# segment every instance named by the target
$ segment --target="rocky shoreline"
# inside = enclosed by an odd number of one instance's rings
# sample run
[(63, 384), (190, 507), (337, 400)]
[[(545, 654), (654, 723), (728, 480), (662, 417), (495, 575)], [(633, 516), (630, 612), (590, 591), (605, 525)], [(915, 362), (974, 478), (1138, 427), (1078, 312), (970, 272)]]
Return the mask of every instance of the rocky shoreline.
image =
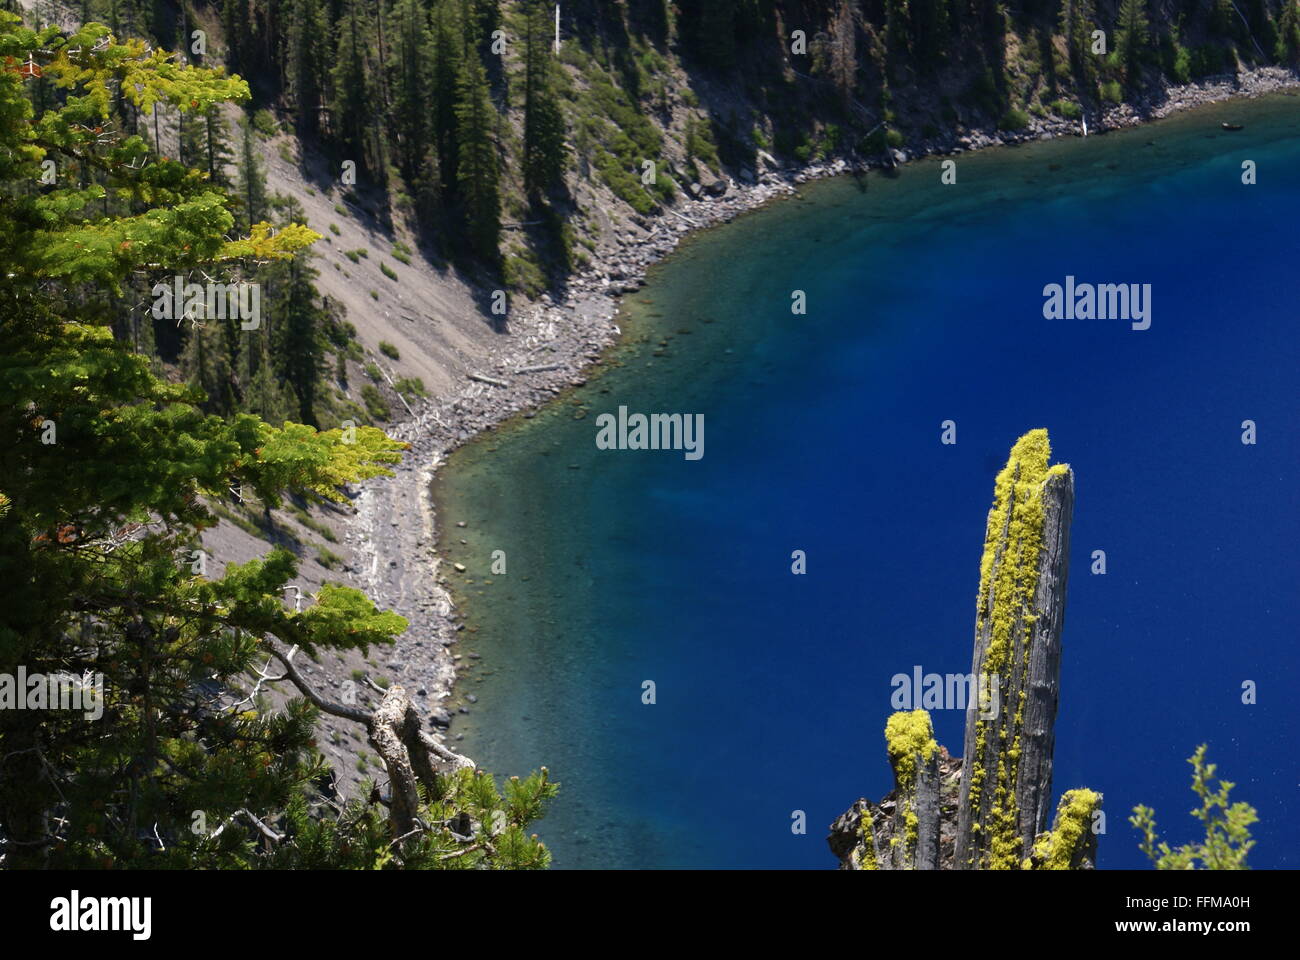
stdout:
[[(442, 576), (437, 551), (439, 534), (463, 520), (437, 517), (430, 490), (433, 477), (452, 450), (510, 417), (533, 410), (569, 388), (583, 384), (586, 373), (620, 337), (616, 319), (620, 297), (644, 286), (646, 269), (674, 251), (687, 233), (726, 222), (775, 198), (796, 194), (798, 185), (821, 178), (902, 163), (928, 155), (949, 155), (996, 145), (1079, 134), (1078, 124), (1064, 120), (1032, 118), (1029, 127), (1019, 132), (956, 129), (939, 138), (871, 160), (837, 158), (790, 170), (760, 151), (759, 169), (691, 190), (698, 199), (652, 217), (632, 217), (632, 227), (617, 238), (617, 252), (598, 259), (570, 281), (561, 299), (547, 295), (508, 314), (510, 336), (481, 369), (464, 369), (464, 386), (455, 395), (433, 398), (414, 408), (409, 419), (390, 425), (389, 434), (412, 445), (392, 478), (378, 478), (350, 491), (356, 511), (343, 538), (352, 552), (353, 581), (380, 605), (407, 617), (411, 626), (392, 648), (382, 651), (388, 676), (413, 693), (413, 701), (428, 714), (431, 726), (446, 735), (454, 716), (451, 709), (457, 662), (478, 653), (460, 649), (464, 629)], [(1300, 86), (1298, 74), (1272, 67), (1166, 90), (1160, 102), (1122, 104), (1088, 121), (1091, 134), (1127, 127), (1183, 110), (1235, 97), (1251, 98)]]
[[(1206, 78), (1196, 83), (1165, 88), (1160, 97), (1117, 104), (1099, 115), (1085, 116), (1090, 135), (1135, 126), (1193, 108), (1231, 99), (1249, 99), (1300, 87), (1300, 73), (1277, 67), (1263, 67), (1255, 70)], [(947, 155), (994, 146), (1081, 135), (1081, 123), (1056, 117), (1041, 118), (1031, 116), (1027, 127), (1021, 131), (955, 129), (935, 139), (923, 141), (912, 151), (893, 151), (895, 161), (901, 162), (927, 155)]]

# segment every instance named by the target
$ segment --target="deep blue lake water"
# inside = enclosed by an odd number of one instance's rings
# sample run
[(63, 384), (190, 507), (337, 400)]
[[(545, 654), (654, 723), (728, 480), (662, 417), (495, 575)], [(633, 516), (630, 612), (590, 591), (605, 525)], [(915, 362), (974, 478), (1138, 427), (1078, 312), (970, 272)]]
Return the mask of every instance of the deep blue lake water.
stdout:
[[(540, 831), (561, 867), (833, 867), (825, 827), (858, 797), (880, 798), (893, 786), (882, 740), (896, 673), (969, 671), (979, 560), (994, 476), (1017, 437), (1035, 426), (1049, 428), (1055, 460), (1072, 464), (1077, 482), (1053, 791), (1088, 785), (1106, 795), (1100, 867), (1146, 867), (1127, 817), (1136, 803), (1152, 805), (1165, 838), (1178, 845), (1198, 838), (1187, 759), (1199, 743), (1260, 817), (1253, 866), (1300, 866), (1300, 746), (1297, 440), (1300, 178), (1300, 99), (1285, 98), (1204, 109), (1134, 131), (959, 156), (956, 185), (941, 185), (939, 161), (910, 164), (899, 177), (831, 181), (687, 242), (624, 311), (625, 341), (597, 377), (532, 420), (510, 424), (457, 453), (436, 485), (448, 555), (470, 567), (455, 583), (468, 622), (459, 695), (476, 694), (460, 747), (501, 776), (547, 765), (563, 788)], [(1044, 320), (1042, 287), (1070, 275), (1081, 281), (1152, 284), (1152, 327), (1135, 332), (1125, 320)], [(596, 416), (622, 405), (632, 412), (703, 413), (706, 426), (702, 460), (671, 451), (598, 451)], [(960, 753), (964, 713), (935, 711), (938, 740)], [(489, 575), (491, 551), (506, 551), (507, 576)], [(791, 551), (806, 551), (807, 575), (791, 574)], [(1241, 184), (1242, 161), (1256, 161), (1258, 184)], [(957, 444), (940, 444), (942, 421), (956, 421)], [(807, 315), (791, 314), (793, 290), (807, 293)], [(1107, 574), (1091, 574), (1091, 553), (1105, 550)], [(1256, 421), (1258, 443), (1240, 442), (1245, 419)], [(807, 813), (807, 834), (791, 833), (794, 810)], [(1256, 683), (1258, 703), (1242, 704), (1243, 682)], [(1238, 134), (1218, 130), (1229, 116), (1247, 124)], [(643, 682), (655, 682), (656, 703), (642, 703)]]

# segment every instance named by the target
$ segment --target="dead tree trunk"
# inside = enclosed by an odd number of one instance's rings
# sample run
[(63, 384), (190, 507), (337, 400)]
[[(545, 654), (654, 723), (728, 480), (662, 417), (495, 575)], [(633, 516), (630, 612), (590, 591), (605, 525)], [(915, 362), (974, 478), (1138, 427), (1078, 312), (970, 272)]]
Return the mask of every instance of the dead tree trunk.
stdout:
[(955, 852), (957, 869), (1018, 866), (1031, 850), (1036, 835), (1046, 829), (1050, 813), (1054, 724), (1058, 706), (1061, 639), (1068, 568), (1069, 529), (1073, 504), (1073, 474), (1067, 465), (1050, 466), (1046, 431), (1031, 431), (1016, 444), (1007, 465), (997, 479), (982, 558), (972, 673), (981, 691), (968, 705)]
[(292, 653), (286, 654), (268, 640), (269, 649), (284, 668), (285, 676), (267, 679), (291, 681), (303, 695), (325, 713), (366, 724), (370, 743), (383, 760), (390, 779), (390, 824), (395, 840), (405, 837), (415, 830), (420, 804), (418, 785), (423, 784), (430, 795), (436, 795), (438, 776), (447, 776), (463, 768), (475, 768), (473, 761), (448, 749), (422, 729), (419, 714), (401, 685), (393, 685), (386, 690), (378, 708), (371, 713), (356, 707), (332, 702), (319, 694), (294, 665)]
[(895, 777), (895, 790), (878, 805), (861, 800), (834, 822), (828, 842), (844, 869), (1076, 869), (1090, 867), (1095, 859), (1095, 824), (1103, 797), (1087, 789), (1070, 790), (1062, 797), (1051, 832), (1045, 832), (1051, 810), (1055, 719), (1058, 705), (1062, 630), (1068, 572), (1069, 534), (1073, 505), (1073, 474), (1068, 465), (1051, 466), (1047, 431), (1034, 429), (1019, 439), (997, 479), (981, 564), (972, 670), (969, 678), (963, 759), (953, 759), (932, 740), (929, 715), (923, 710), (896, 713), (886, 725), (886, 743)]
[[(899, 762), (893, 762), (896, 788), (877, 805), (861, 798), (832, 825), (828, 842), (842, 869), (917, 870), (944, 869), (951, 867), (953, 850), (958, 786), (962, 760), (950, 756), (941, 745), (932, 752), (918, 750), (912, 756), (917, 761), (915, 781)], [(925, 711), (916, 711), (927, 719)]]
[[(892, 826), (895, 842), (890, 845), (889, 866), (895, 869), (934, 870), (938, 867), (939, 825), (939, 758), (937, 744), (931, 739), (928, 744), (910, 751), (908, 755), (897, 758), (891, 755), (896, 784), (895, 795), (896, 799)], [(925, 723), (929, 727), (929, 718), (926, 714)]]
[(368, 722), (370, 742), (384, 762), (390, 779), (390, 821), (394, 837), (404, 837), (415, 829), (420, 803), (418, 785), (422, 784), (431, 795), (437, 790), (436, 776), (450, 774), (461, 768), (473, 768), (474, 762), (443, 747), (421, 729), (419, 716), (401, 685), (392, 685)]

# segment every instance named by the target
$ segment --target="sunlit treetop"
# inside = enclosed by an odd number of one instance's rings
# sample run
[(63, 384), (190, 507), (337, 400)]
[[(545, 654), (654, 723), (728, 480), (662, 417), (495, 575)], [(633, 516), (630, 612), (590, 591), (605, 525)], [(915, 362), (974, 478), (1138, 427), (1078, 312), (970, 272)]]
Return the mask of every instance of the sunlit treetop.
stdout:
[[(124, 101), (145, 114), (160, 106), (186, 112), (203, 112), (217, 103), (248, 100), (247, 82), (218, 68), (195, 67), (178, 62), (177, 57), (137, 39), (118, 41), (104, 25), (90, 23), (70, 35), (53, 26), (38, 31), (22, 26), (13, 14), (0, 12), (0, 163), (0, 182), (29, 182), (33, 188), (0, 198), (0, 207), (20, 229), (0, 238), (0, 262), (11, 282), (59, 279), (74, 283), (103, 283), (120, 293), (122, 277), (136, 270), (187, 270), (199, 265), (241, 259), (263, 261), (288, 257), (319, 239), (319, 235), (297, 223), (277, 230), (268, 223), (254, 224), (248, 236), (231, 236), (235, 221), (228, 198), (203, 175), (170, 158), (152, 156), (148, 144), (138, 135), (124, 135), (112, 121), (114, 101)], [(39, 77), (66, 93), (66, 101), (36, 114), (25, 88)], [(137, 214), (110, 217), (99, 202), (109, 197), (131, 201)], [(56, 183), (39, 189), (50, 163), (54, 164)]]

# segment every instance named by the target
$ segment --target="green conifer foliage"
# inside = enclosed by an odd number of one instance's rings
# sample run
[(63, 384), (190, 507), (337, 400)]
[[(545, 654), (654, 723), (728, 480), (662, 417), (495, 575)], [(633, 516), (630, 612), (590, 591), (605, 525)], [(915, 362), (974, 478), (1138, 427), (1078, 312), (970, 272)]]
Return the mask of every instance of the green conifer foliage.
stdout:
[(268, 204), (265, 176), (257, 133), (248, 117), (240, 121), (240, 143), (236, 193), (243, 205), (239, 221), (246, 229), (250, 224), (260, 222), (265, 219)]
[(1300, 0), (1284, 0), (1283, 8), (1278, 20), (1275, 56), (1278, 60), (1294, 66), (1300, 62)]
[(562, 179), (566, 157), (564, 117), (559, 103), (556, 74), (556, 63), (551, 46), (552, 33), (551, 4), (545, 0), (528, 0), (526, 7), (524, 86), (524, 149), (523, 168), (525, 187), (530, 194), (541, 194), (557, 186)]
[(463, 63), (458, 85), (458, 99), (456, 110), (459, 157), (457, 173), (462, 201), (464, 205), (466, 230), (469, 248), (482, 259), (491, 261), (497, 258), (500, 227), (498, 181), (499, 175), (496, 141), (496, 112), (491, 102), (486, 72), (479, 57), (471, 54)]
[(328, 71), (326, 57), (328, 48), (323, 39), (329, 36), (329, 22), (321, 0), (296, 0), (289, 32), (287, 57), (290, 82), (295, 102), (297, 119), (304, 133), (313, 135), (319, 132), (321, 108), (323, 104), (323, 88)]
[(392, 85), (394, 92), (394, 124), (398, 145), (398, 161), (404, 180), (413, 184), (419, 177), (430, 153), (432, 142), (431, 118), (429, 111), (429, 90), (433, 80), (433, 42), (423, 4), (418, 0), (400, 0), (396, 13), (396, 53)]
[[(274, 508), (288, 492), (312, 500), (341, 499), (340, 486), (384, 473), (405, 446), (366, 426), (322, 431), (301, 423), (273, 426), (247, 412), (225, 417), (204, 411), (201, 391), (156, 377), (148, 360), (117, 339), (89, 292), (119, 291), (148, 278), (286, 264), (317, 237), (301, 225), (237, 227), (230, 199), (203, 174), (150, 155), (142, 139), (119, 130), (111, 119), (119, 96), (146, 114), (155, 103), (199, 115), (224, 100), (247, 98), (245, 83), (218, 70), (187, 67), (136, 40), (116, 42), (102, 25), (33, 31), (0, 13), (0, 61), (36, 59), (67, 98), (35, 111), (22, 73), (0, 70), (0, 278), (0, 578), (7, 592), (0, 618), (0, 673), (104, 677), (85, 710), (0, 709), (0, 856), (7, 867), (545, 866), (550, 854), (525, 828), (555, 791), (542, 773), (497, 790), (490, 776), (469, 771), (441, 776), (419, 798), (422, 831), (397, 842), (385, 815), (373, 807), (338, 811), (314, 806), (304, 788), (325, 773), (312, 736), (318, 709), (338, 710), (304, 687), (281, 709), (262, 708), (250, 693), (259, 671), (294, 673), (291, 658), (390, 643), (407, 624), (354, 589), (328, 584), (296, 611), (282, 599), (297, 570), (294, 555), (279, 548), (241, 565), (206, 571), (197, 536), (216, 522), (211, 501), (235, 496)], [(223, 364), (251, 367), (255, 405), (274, 405), (261, 391), (269, 350), (230, 327), (209, 319), (194, 341), (201, 382), (216, 382)], [(130, 214), (104, 213), (108, 193), (131, 201)], [(46, 158), (62, 171), (56, 184), (40, 183)]]
[(1096, 81), (1096, 56), (1091, 53), (1092, 43), (1091, 35), (1095, 27), (1095, 9), (1092, 0), (1063, 0), (1060, 10), (1060, 31), (1065, 39), (1072, 74), (1081, 87), (1092, 88)]
[(1131, 88), (1135, 86), (1138, 79), (1141, 61), (1148, 49), (1150, 40), (1148, 19), (1146, 9), (1146, 0), (1122, 0), (1119, 12), (1116, 42), (1120, 60), (1124, 67), (1126, 81)]
[(463, 43), (456, 0), (437, 0), (432, 13), (433, 55), (433, 88), (430, 95), (434, 139), (437, 151), (443, 196), (451, 196), (458, 187), (459, 145), (456, 108), (458, 93), (457, 79), (460, 73), (463, 56)]
[(331, 122), (334, 138), (343, 152), (344, 159), (354, 160), (359, 169), (375, 169), (366, 151), (368, 119), (374, 111), (372, 99), (374, 93), (368, 67), (369, 49), (366, 37), (367, 29), (364, 12), (358, 9), (362, 0), (349, 0), (344, 16), (338, 21), (336, 51), (332, 77), (334, 95), (331, 104)]

